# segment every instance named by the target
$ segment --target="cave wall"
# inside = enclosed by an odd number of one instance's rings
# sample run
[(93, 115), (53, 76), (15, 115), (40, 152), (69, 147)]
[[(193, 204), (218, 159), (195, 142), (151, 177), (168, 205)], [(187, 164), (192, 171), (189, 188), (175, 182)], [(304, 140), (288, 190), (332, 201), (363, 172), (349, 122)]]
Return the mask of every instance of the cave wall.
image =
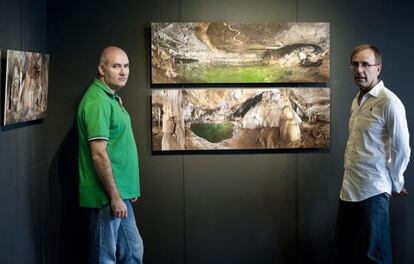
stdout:
[[(145, 263), (185, 263), (192, 264), (217, 263), (333, 263), (332, 244), (331, 240), (343, 170), (343, 157), (347, 136), (347, 125), (351, 101), (357, 90), (352, 80), (349, 68), (349, 55), (355, 45), (362, 43), (373, 43), (382, 49), (384, 56), (383, 78), (386, 85), (394, 91), (406, 105), (410, 131), (414, 132), (412, 123), (414, 111), (409, 104), (414, 98), (413, 90), (408, 87), (412, 57), (414, 19), (409, 12), (413, 6), (405, 1), (390, 1), (267, 0), (249, 1), (245, 0), (211, 1), (198, 0), (110, 1), (72, 1), (48, 2), (48, 44), (51, 57), (47, 152), (49, 163), (51, 218), (49, 246), (49, 263), (84, 263), (87, 236), (81, 211), (76, 206), (76, 132), (74, 128), (74, 114), (79, 98), (96, 74), (95, 59), (101, 49), (108, 45), (118, 45), (126, 50), (131, 62), (130, 78), (127, 86), (120, 93), (131, 116), (140, 158), (142, 196), (135, 206), (135, 213), (145, 245)], [(192, 155), (151, 155), (150, 62), (150, 22), (227, 21), (258, 22), (274, 21), (329, 22), (331, 31), (331, 81), (326, 84), (331, 90), (331, 148), (327, 150), (294, 150), (269, 153), (216, 153)], [(395, 263), (413, 263), (414, 251), (410, 251), (414, 230), (409, 224), (414, 221), (413, 196), (391, 201), (392, 233)], [(408, 190), (414, 187), (411, 178), (414, 166), (410, 164), (406, 173)]]

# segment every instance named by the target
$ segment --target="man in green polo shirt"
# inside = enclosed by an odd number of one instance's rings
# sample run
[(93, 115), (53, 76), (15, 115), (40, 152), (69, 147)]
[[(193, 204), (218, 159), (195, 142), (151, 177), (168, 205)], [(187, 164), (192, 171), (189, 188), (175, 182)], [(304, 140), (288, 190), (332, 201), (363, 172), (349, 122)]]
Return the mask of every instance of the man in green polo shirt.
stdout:
[(131, 202), (135, 202), (140, 195), (138, 163), (138, 155), (129, 115), (116, 92), (127, 84), (129, 72), (129, 61), (127, 55), (122, 49), (115, 47), (107, 47), (101, 53), (98, 62), (98, 69), (99, 75), (90, 86), (81, 101), (77, 115), (77, 119), (79, 134), (79, 182), (80, 206), (89, 208), (90, 226), (92, 239), (89, 259), (89, 263), (142, 263), (143, 251), (143, 243), (136, 224)]

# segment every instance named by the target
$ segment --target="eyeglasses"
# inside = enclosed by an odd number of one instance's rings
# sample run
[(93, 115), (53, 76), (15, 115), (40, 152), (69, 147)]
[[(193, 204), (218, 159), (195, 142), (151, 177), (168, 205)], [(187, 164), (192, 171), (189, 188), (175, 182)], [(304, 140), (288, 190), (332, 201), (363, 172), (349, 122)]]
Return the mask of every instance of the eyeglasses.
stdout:
[(377, 66), (381, 64), (370, 64), (366, 62), (356, 63), (358, 62), (354, 62), (352, 63), (351, 63), (350, 67), (352, 70), (356, 70), (360, 65), (362, 68), (362, 69), (366, 70), (370, 67)]

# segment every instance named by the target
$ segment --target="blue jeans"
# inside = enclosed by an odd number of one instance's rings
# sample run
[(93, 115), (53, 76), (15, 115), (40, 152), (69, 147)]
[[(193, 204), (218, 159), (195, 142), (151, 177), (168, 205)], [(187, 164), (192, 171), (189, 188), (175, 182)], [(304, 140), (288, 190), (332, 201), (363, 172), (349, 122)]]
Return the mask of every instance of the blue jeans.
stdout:
[(89, 216), (91, 236), (91, 245), (89, 257), (89, 264), (110, 264), (114, 263), (125, 264), (141, 264), (143, 256), (143, 242), (138, 230), (134, 216), (134, 214), (130, 200), (124, 200), (128, 211), (126, 218), (118, 218), (113, 215), (111, 207), (109, 204), (99, 209), (89, 209)]
[(339, 201), (338, 212), (334, 238), (335, 242), (336, 263), (348, 263), (363, 264), (367, 263), (392, 264), (392, 259), (391, 244), (389, 228), (389, 201), (390, 197), (388, 193), (383, 193), (359, 202), (353, 202)]

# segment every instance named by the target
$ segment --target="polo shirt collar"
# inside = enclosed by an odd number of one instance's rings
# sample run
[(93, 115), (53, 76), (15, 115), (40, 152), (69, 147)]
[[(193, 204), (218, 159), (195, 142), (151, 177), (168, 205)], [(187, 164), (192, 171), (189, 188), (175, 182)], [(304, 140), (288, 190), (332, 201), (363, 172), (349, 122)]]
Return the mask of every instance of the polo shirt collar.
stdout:
[(94, 82), (94, 84), (106, 92), (110, 97), (114, 98), (118, 98), (119, 96), (111, 89), (104, 83), (100, 80), (99, 79), (95, 79)]

